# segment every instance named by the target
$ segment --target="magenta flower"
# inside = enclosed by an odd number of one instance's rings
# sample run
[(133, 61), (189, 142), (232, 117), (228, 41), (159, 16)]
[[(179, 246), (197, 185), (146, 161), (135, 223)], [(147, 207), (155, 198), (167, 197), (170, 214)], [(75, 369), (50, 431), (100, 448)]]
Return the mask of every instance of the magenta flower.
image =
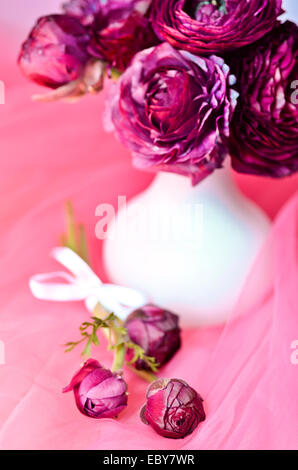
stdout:
[(281, 0), (217, 0), (213, 1), (189, 0), (153, 0), (151, 17), (154, 29), (160, 38), (167, 41), (175, 47), (180, 49), (184, 49), (194, 54), (201, 54), (220, 53), (238, 48), (254, 42), (271, 30), (276, 24), (278, 16), (282, 13)]
[(240, 172), (275, 177), (283, 177), (298, 171), (298, 103), (297, 94), (298, 64), (298, 27), (290, 22), (285, 22), (257, 43), (232, 56), (232, 64), (237, 74), (237, 81), (240, 93), (239, 104), (236, 109), (235, 116), (232, 126), (232, 135), (230, 150), (234, 169)]
[[(159, 368), (170, 360), (180, 347), (181, 343), (180, 335), (179, 320), (178, 316), (168, 311), (152, 305), (146, 305), (130, 314), (125, 324), (129, 338), (134, 343), (141, 346), (147, 356), (154, 357)], [(150, 367), (142, 360), (138, 359), (134, 366), (138, 369), (145, 369), (150, 370)], [(134, 353), (129, 349), (127, 359), (131, 360)]]
[(89, 25), (89, 29), (92, 34), (92, 40), (89, 49), (90, 53), (101, 60), (106, 61), (112, 66), (121, 71), (125, 69), (129, 63), (131, 59), (138, 51), (159, 43), (152, 29), (147, 13), (151, 0), (110, 0), (105, 2), (98, 0), (72, 0), (63, 7), (66, 13), (74, 16), (82, 22), (82, 24)]
[(236, 102), (237, 94), (230, 86), (236, 78), (229, 74), (229, 68), (220, 57), (212, 56), (207, 58), (197, 57), (185, 51), (177, 51), (168, 44), (164, 43), (155, 47), (142, 51), (135, 56), (130, 66), (124, 73), (119, 80), (111, 102), (111, 121), (119, 137), (133, 152), (133, 163), (139, 168), (157, 171), (168, 171), (190, 176), (194, 185), (221, 165), (226, 155), (225, 138), (229, 136), (229, 125)]
[(64, 15), (51, 15), (40, 18), (30, 33), (28, 38), (24, 43), (21, 50), (18, 61), (19, 65), (26, 76), (39, 84), (52, 88), (57, 88), (79, 78), (82, 74), (85, 66), (90, 56), (87, 52), (87, 48), (90, 38), (89, 34), (84, 27), (74, 18)]
[(92, 418), (109, 418), (117, 416), (127, 405), (127, 385), (119, 374), (113, 373), (109, 370), (104, 368), (95, 360), (89, 358), (85, 363), (81, 369), (75, 374), (68, 386), (63, 389), (63, 393), (73, 390), (77, 406), (80, 412)]
[(200, 422), (205, 421), (205, 414), (202, 402), (203, 401), (199, 394), (184, 381), (177, 379), (158, 379), (149, 386), (146, 396), (147, 401), (141, 411), (141, 418), (144, 423), (150, 425), (156, 432), (164, 437), (177, 439), (185, 437), (193, 432)]
[[(121, 71), (125, 70), (134, 55), (141, 50), (156, 44), (158, 41), (152, 29), (148, 18), (138, 6), (143, 6), (151, 2), (134, 1), (126, 2), (113, 2), (107, 4), (107, 8), (96, 19), (93, 25), (94, 36), (89, 49), (90, 53), (103, 60), (105, 60), (111, 65)], [(112, 5), (116, 3), (116, 8)], [(122, 3), (122, 7), (118, 6)]]

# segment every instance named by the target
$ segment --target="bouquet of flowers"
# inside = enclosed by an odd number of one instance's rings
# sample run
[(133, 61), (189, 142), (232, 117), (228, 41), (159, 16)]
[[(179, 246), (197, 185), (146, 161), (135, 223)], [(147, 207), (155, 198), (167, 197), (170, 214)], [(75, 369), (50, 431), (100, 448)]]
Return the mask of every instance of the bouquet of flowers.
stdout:
[[(225, 159), (230, 155), (233, 168), (238, 172), (275, 177), (284, 177), (298, 171), (298, 26), (289, 21), (282, 23), (279, 17), (283, 12), (280, 0), (71, 0), (62, 6), (62, 12), (40, 18), (23, 44), (18, 61), (23, 72), (32, 80), (51, 89), (48, 93), (33, 98), (43, 102), (58, 100), (74, 101), (89, 93), (99, 93), (110, 80), (104, 119), (105, 128), (113, 131), (132, 152), (134, 165), (145, 170), (174, 172), (190, 177), (194, 185), (222, 166)], [(152, 382), (147, 392), (147, 401), (141, 412), (142, 419), (164, 437), (180, 438), (190, 434), (205, 417), (201, 396), (183, 380), (156, 378), (155, 373), (179, 351), (181, 341), (177, 315), (151, 304), (143, 305), (131, 311), (125, 320), (99, 302), (93, 308), (92, 318), (80, 326), (81, 339), (67, 344), (68, 351), (85, 341), (83, 354), (90, 356), (92, 345), (98, 346), (97, 330), (101, 329), (107, 336), (108, 346), (114, 353), (114, 363), (110, 371), (90, 357), (63, 391), (73, 390), (78, 409), (90, 418), (116, 417), (127, 405), (127, 386), (122, 375), (125, 362), (138, 374)], [(75, 236), (70, 236), (63, 243), (84, 258), (82, 249), (74, 243)]]
[(43, 101), (61, 99), (74, 100), (87, 93), (96, 93), (104, 87), (106, 77), (115, 80), (108, 94), (107, 110), (104, 119), (106, 127), (114, 130), (124, 144), (131, 149), (135, 166), (148, 170), (174, 172), (189, 176), (194, 185), (220, 167), (227, 156), (231, 156), (233, 168), (238, 172), (276, 177), (286, 176), (298, 171), (298, 49), (298, 26), (289, 21), (282, 23), (278, 18), (283, 12), (280, 0), (71, 0), (62, 6), (63, 13), (46, 16), (39, 19), (23, 45), (19, 58), (19, 64), (24, 73), (34, 81), (53, 90), (49, 93), (34, 98)]

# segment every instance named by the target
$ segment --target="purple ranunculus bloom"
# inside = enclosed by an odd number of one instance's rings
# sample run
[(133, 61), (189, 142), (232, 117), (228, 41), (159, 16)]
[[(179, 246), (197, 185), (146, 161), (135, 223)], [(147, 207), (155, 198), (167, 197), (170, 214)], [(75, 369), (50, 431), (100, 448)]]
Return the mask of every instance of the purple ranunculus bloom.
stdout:
[(137, 167), (154, 171), (168, 171), (190, 176), (194, 185), (221, 166), (226, 154), (225, 138), (229, 136), (229, 127), (238, 94), (229, 86), (235, 81), (223, 59), (215, 56), (205, 57), (197, 57), (185, 51), (177, 51), (169, 43), (163, 43), (155, 47), (142, 51), (135, 56), (130, 66), (124, 73), (119, 80), (110, 104), (111, 114), (110, 119), (119, 137), (133, 152), (133, 162)]
[(90, 56), (87, 51), (87, 47), (90, 40), (90, 36), (82, 24), (74, 18), (64, 15), (51, 15), (40, 18), (30, 33), (29, 37), (23, 44), (19, 57), (18, 62), (23, 72), (32, 80), (39, 84), (53, 88), (57, 88), (79, 78), (83, 72), (85, 66)]
[(127, 405), (127, 385), (120, 375), (102, 367), (96, 360), (88, 359), (81, 369), (75, 374), (68, 386), (63, 389), (63, 393), (73, 390), (77, 406), (80, 412), (92, 418), (111, 418), (117, 416)]
[(152, 29), (147, 13), (152, 0), (111, 0), (107, 1), (99, 0), (71, 0), (68, 4), (64, 5), (64, 9), (68, 14), (73, 15), (83, 23), (89, 25), (89, 28), (92, 33), (92, 40), (89, 47), (90, 53), (96, 57), (107, 62), (112, 66), (122, 71), (126, 68), (132, 58), (138, 51), (156, 44), (159, 42)]
[(232, 50), (252, 43), (267, 33), (275, 26), (278, 16), (282, 13), (281, 0), (215, 0), (211, 1), (193, 0), (153, 0), (151, 17), (154, 29), (160, 38), (167, 41), (175, 47), (196, 54), (222, 53), (223, 51)]
[[(180, 335), (179, 320), (178, 316), (171, 312), (149, 304), (131, 313), (127, 319), (125, 325), (129, 337), (132, 342), (142, 347), (147, 356), (154, 357), (159, 368), (170, 360), (180, 347), (181, 343)], [(151, 368), (142, 360), (138, 359), (134, 366), (138, 369), (145, 369), (149, 370)], [(128, 360), (131, 360), (133, 356), (133, 351), (128, 350)]]
[(147, 400), (141, 411), (141, 418), (144, 423), (150, 425), (156, 432), (164, 437), (176, 439), (183, 438), (192, 433), (199, 424), (201, 422), (205, 420), (205, 414), (202, 402), (203, 401), (199, 394), (184, 381), (177, 379), (158, 379), (149, 386), (146, 396)]
[(298, 171), (298, 31), (298, 27), (289, 21), (278, 27), (258, 42), (233, 56), (231, 64), (235, 68), (240, 95), (232, 125), (232, 135), (230, 149), (234, 169), (240, 172), (275, 177), (283, 177)]

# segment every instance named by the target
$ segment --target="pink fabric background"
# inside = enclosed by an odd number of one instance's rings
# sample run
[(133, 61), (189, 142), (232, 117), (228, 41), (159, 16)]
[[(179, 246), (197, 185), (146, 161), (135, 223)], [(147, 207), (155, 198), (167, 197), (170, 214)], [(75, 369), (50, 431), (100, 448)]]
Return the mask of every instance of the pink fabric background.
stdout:
[[(29, 83), (21, 76), (15, 64), (15, 57), (24, 29), (1, 25), (0, 42), (6, 46), (1, 52), (0, 77), (6, 84), (6, 104), (0, 107), (0, 239), (1, 261), (0, 284), (0, 339), (5, 343), (6, 363), (0, 366), (0, 448), (5, 449), (291, 449), (298, 448), (298, 366), (291, 363), (291, 343), (298, 338), (297, 288), (298, 284), (298, 176), (279, 181), (236, 175), (237, 181), (242, 190), (264, 208), (275, 222), (265, 247), (251, 273), (236, 309), (225, 327), (183, 331), (183, 347), (174, 360), (163, 369), (163, 375), (183, 378), (199, 391), (205, 399), (207, 419), (191, 436), (181, 441), (164, 440), (138, 420), (138, 411), (143, 403), (146, 384), (127, 371), (130, 388), (129, 406), (119, 420), (93, 420), (80, 415), (76, 408), (71, 394), (63, 395), (61, 391), (81, 362), (78, 351), (66, 355), (60, 345), (77, 337), (79, 324), (88, 317), (82, 303), (61, 304), (38, 301), (31, 296), (28, 286), (29, 275), (58, 268), (48, 255), (63, 229), (63, 203), (69, 198), (74, 202), (79, 218), (87, 227), (92, 254), (93, 267), (104, 278), (100, 243), (95, 237), (95, 208), (101, 201), (115, 204), (119, 193), (130, 197), (145, 188), (153, 177), (132, 169), (129, 154), (112, 136), (105, 134), (100, 123), (104, 96), (86, 98), (76, 105), (57, 104), (43, 105), (30, 102), (30, 95), (40, 89)], [(272, 277), (253, 308), (247, 312), (246, 301), (256, 282), (260, 283), (259, 268), (265, 258), (272, 262)], [(95, 356), (108, 366), (112, 361), (103, 341)], [(30, 16), (26, 11), (24, 25)]]

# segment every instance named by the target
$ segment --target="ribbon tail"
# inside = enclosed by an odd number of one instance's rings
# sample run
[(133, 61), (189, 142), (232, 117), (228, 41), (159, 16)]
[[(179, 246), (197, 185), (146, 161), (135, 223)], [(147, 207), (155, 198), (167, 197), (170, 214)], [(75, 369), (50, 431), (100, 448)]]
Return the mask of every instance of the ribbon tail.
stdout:
[[(88, 295), (85, 289), (76, 282), (75, 278), (67, 273), (61, 272), (53, 272), (55, 273), (42, 274), (38, 274), (31, 277), (29, 281), (29, 286), (32, 293), (38, 299), (50, 301), (83, 301)], [(55, 279), (60, 278), (67, 282), (62, 283), (52, 282), (47, 282), (55, 278)]]

